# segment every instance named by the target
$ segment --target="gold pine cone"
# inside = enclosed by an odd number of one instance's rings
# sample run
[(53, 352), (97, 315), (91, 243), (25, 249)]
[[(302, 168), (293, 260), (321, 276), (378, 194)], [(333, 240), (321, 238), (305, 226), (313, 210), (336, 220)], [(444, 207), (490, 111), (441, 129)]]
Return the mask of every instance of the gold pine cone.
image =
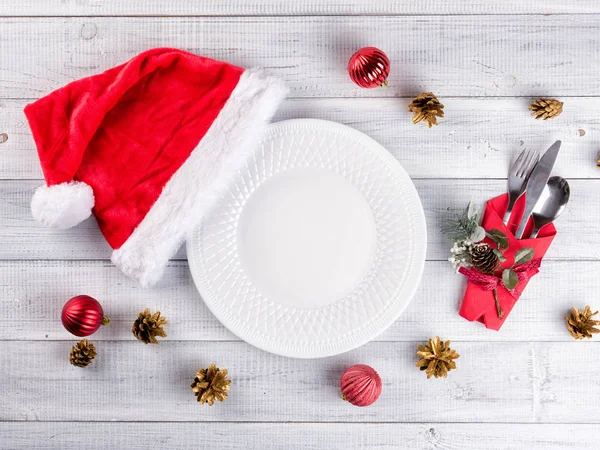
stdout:
[(414, 113), (412, 120), (413, 123), (416, 124), (424, 120), (430, 129), (434, 125), (438, 125), (437, 117), (444, 118), (444, 113), (443, 109), (444, 107), (432, 92), (426, 92), (420, 94), (412, 100), (408, 107), (410, 111)]
[(95, 346), (85, 338), (73, 346), (70, 355), (69, 359), (71, 364), (78, 367), (85, 367), (91, 363), (97, 354)]
[(456, 368), (456, 363), (452, 360), (459, 358), (460, 355), (454, 350), (450, 348), (450, 341), (442, 342), (438, 335), (436, 338), (428, 340), (428, 345), (417, 345), (418, 349), (416, 354), (421, 358), (416, 364), (422, 371), (425, 370), (428, 379), (432, 377), (439, 378), (441, 377), (446, 378), (449, 371)]
[(592, 338), (592, 335), (600, 332), (595, 326), (600, 324), (600, 320), (594, 320), (591, 318), (599, 312), (597, 311), (592, 313), (589, 305), (586, 306), (583, 312), (574, 307), (573, 306), (571, 312), (566, 315), (567, 328), (570, 333), (575, 339), (580, 340), (587, 338)]
[(498, 268), (499, 262), (499, 258), (494, 252), (491, 246), (485, 243), (480, 243), (472, 246), (469, 251), (471, 258), (471, 262), (474, 268), (480, 272), (486, 274), (494, 274)]
[(143, 312), (140, 312), (132, 327), (132, 332), (135, 337), (146, 344), (150, 343), (154, 344), (158, 344), (157, 336), (164, 337), (168, 336), (164, 330), (163, 325), (168, 324), (167, 320), (160, 315), (160, 310), (152, 314), (147, 307)]
[(213, 362), (208, 369), (199, 369), (193, 382), (191, 387), (198, 401), (201, 405), (208, 403), (210, 407), (214, 404), (215, 400), (222, 402), (227, 399), (228, 394), (227, 393), (230, 389), (231, 380), (227, 379), (228, 371), (225, 369), (219, 370)]
[(536, 119), (541, 119), (545, 120), (556, 117), (562, 113), (563, 107), (563, 103), (555, 99), (541, 98), (532, 102), (529, 108), (532, 112), (532, 116), (535, 116)]

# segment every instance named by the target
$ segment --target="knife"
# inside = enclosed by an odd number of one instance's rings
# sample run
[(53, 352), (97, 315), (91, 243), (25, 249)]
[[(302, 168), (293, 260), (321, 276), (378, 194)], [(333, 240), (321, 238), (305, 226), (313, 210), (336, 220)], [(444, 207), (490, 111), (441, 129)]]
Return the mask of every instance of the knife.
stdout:
[(526, 187), (526, 203), (524, 212), (515, 235), (516, 239), (522, 239), (524, 231), (532, 212), (546, 185), (557, 157), (562, 142), (558, 139), (544, 154), (533, 170), (528, 180)]

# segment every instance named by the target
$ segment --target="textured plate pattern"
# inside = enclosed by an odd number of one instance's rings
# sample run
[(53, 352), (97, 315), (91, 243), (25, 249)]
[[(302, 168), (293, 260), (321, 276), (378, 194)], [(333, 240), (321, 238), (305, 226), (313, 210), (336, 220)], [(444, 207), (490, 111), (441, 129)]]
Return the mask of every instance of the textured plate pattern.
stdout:
[[(228, 189), (218, 201), (211, 215), (188, 238), (188, 256), (194, 280), (205, 302), (218, 319), (231, 331), (249, 343), (270, 352), (287, 356), (304, 358), (328, 356), (350, 350), (369, 341), (387, 328), (408, 304), (418, 285), (425, 260), (426, 232), (423, 210), (417, 193), (409, 177), (396, 160), (379, 144), (356, 130), (336, 123), (309, 119), (280, 122), (272, 125), (259, 144), (254, 155), (234, 177)], [(341, 176), (357, 189), (369, 205), (375, 222), (376, 240), (373, 261), (365, 276), (348, 294), (325, 305), (313, 308), (292, 307), (285, 299), (268, 297), (249, 277), (240, 256), (238, 227), (242, 211), (253, 193), (266, 181), (290, 171), (316, 169)]]

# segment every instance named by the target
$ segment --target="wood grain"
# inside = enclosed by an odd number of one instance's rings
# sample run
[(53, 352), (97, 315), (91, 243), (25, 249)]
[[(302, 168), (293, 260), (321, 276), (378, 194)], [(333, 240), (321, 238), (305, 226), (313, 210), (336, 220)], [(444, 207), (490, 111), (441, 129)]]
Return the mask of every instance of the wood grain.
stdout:
[(574, 415), (586, 423), (598, 423), (598, 408), (596, 395), (591, 393), (600, 388), (600, 382), (596, 365), (598, 354), (596, 348), (600, 349), (596, 342), (588, 342), (582, 343), (585, 347), (574, 348), (569, 354), (565, 354), (565, 348), (559, 343), (548, 345), (535, 342), (532, 352), (534, 359), (534, 378), (536, 397), (536, 406), (534, 413), (538, 421), (574, 422)]
[[(214, 2), (191, 0), (23, 0), (0, 3), (0, 133), (7, 133), (8, 141), (0, 145), (0, 370), (3, 398), (0, 410), (0, 449), (28, 449), (109, 448), (327, 449), (526, 449), (530, 450), (595, 449), (600, 435), (597, 403), (600, 387), (596, 369), (600, 348), (597, 341), (575, 342), (565, 330), (564, 315), (570, 306), (595, 305), (600, 258), (597, 241), (600, 212), (600, 173), (594, 164), (600, 145), (600, 58), (600, 3), (594, 0), (535, 0), (393, 1), (280, 2), (275, 0)], [(400, 318), (373, 342), (346, 354), (319, 360), (292, 360), (268, 354), (239, 341), (212, 316), (195, 289), (182, 250), (157, 287), (143, 290), (106, 260), (111, 253), (92, 219), (70, 231), (46, 230), (33, 222), (28, 203), (42, 176), (22, 107), (27, 103), (71, 81), (103, 71), (148, 48), (170, 45), (246, 67), (261, 66), (284, 79), (293, 90), (275, 119), (311, 117), (346, 123), (368, 134), (388, 148), (411, 175), (422, 198), (428, 225), (428, 260), (418, 293)], [(522, 147), (545, 149), (557, 138), (564, 142), (555, 172), (569, 179), (573, 194), (541, 273), (534, 278), (500, 333), (461, 319), (456, 312), (466, 283), (446, 263), (449, 245), (438, 231), (441, 223), (473, 199), (477, 204), (504, 190), (507, 166)], [(76, 340), (63, 329), (58, 318), (63, 302), (80, 292), (98, 297), (113, 320), (93, 336), (100, 355), (87, 370), (68, 365), (68, 351)], [(349, 56), (364, 44), (381, 47), (393, 61), (389, 89), (362, 90), (352, 84), (345, 71)], [(383, 396), (371, 408), (355, 408), (339, 399), (338, 381), (343, 369), (354, 363), (372, 364), (384, 380)], [(428, 380), (415, 367), (415, 344), (437, 334), (451, 341), (461, 356), (447, 380)], [(211, 408), (197, 406), (189, 386), (196, 369), (214, 362), (229, 369), (234, 383), (229, 401)], [(145, 346), (134, 339), (129, 330), (137, 312), (146, 307), (162, 310), (169, 320), (168, 338), (156, 346)], [(411, 124), (407, 104), (415, 94), (432, 90), (446, 106), (446, 118), (433, 130)], [(556, 96), (565, 102), (563, 115), (551, 121), (535, 122), (526, 111), (532, 96)]]
[[(424, 90), (434, 90), (438, 96), (600, 96), (600, 58), (600, 22), (597, 15), (564, 16), (556, 15), (515, 16), (376, 16), (366, 20), (362, 17), (316, 17), (138, 18), (20, 18), (0, 19), (3, 38), (0, 42), (0, 55), (10, 55), (10, 64), (3, 64), (0, 70), (0, 98), (36, 98), (73, 80), (93, 74), (124, 62), (143, 50), (158, 46), (183, 48), (202, 55), (225, 60), (244, 67), (261, 66), (279, 76), (291, 86), (293, 97), (410, 97)], [(361, 90), (351, 82), (347, 73), (347, 61), (355, 50), (367, 44), (377, 46), (387, 52), (393, 64), (388, 89)]]
[[(195, 288), (186, 262), (171, 262), (159, 286), (145, 290), (123, 275), (110, 262), (98, 261), (0, 261), (0, 315), (2, 322), (0, 329), (0, 340), (70, 340), (74, 338), (60, 325), (60, 312), (65, 301), (73, 296), (84, 293), (98, 299), (112, 322), (93, 335), (95, 341), (132, 341), (131, 325), (139, 312), (148, 307), (162, 312), (170, 322), (167, 327), (168, 341), (207, 341), (238, 340), (208, 310)], [(524, 341), (528, 342), (547, 341), (574, 342), (565, 325), (565, 315), (574, 304), (581, 309), (587, 304), (598, 306), (593, 293), (600, 268), (600, 262), (576, 261), (552, 261), (545, 264), (542, 272), (533, 279), (500, 332), (488, 330), (481, 324), (467, 322), (457, 314), (465, 287), (464, 277), (456, 274), (447, 262), (427, 262), (419, 289), (408, 307), (389, 329), (374, 340), (388, 342), (411, 341), (437, 335), (454, 342), (465, 341)], [(561, 282), (567, 275), (569, 283)]]
[(90, 423), (72, 422), (50, 423), (28, 422), (0, 423), (0, 441), (11, 442), (11, 450), (63, 450), (67, 448), (79, 448), (83, 440), (87, 450), (166, 448), (170, 450), (196, 449), (200, 446), (222, 450), (241, 450), (256, 449), (289, 450), (292, 442), (295, 449), (312, 450), (351, 448), (357, 450), (451, 450), (473, 448), (480, 450), (562, 450), (566, 449), (595, 450), (600, 434), (600, 430), (596, 425), (516, 424), (394, 424), (384, 423), (380, 424), (316, 423), (295, 424), (291, 423), (264, 424), (256, 423), (204, 423), (200, 425), (193, 423)]
[(542, 2), (531, 0), (465, 0), (458, 2), (448, 2), (444, 0), (417, 2), (410, 0), (388, 0), (376, 2), (356, 0), (347, 0), (343, 2), (326, 2), (314, 0), (308, 0), (300, 2), (281, 2), (276, 0), (212, 2), (193, 0), (129, 0), (125, 2), (106, 0), (24, 0), (17, 2), (8, 2), (0, 3), (0, 14), (14, 16), (116, 16), (121, 15), (152, 16), (156, 15), (167, 16), (198, 16), (221, 15), (225, 16), (254, 15), (286, 16), (291, 15), (351, 15), (466, 14), (541, 14), (562, 13), (579, 14), (600, 12), (600, 6), (593, 0), (572, 0), (568, 2), (557, 0), (549, 0)]
[[(0, 181), (0, 260), (45, 259), (77, 259), (94, 260), (110, 258), (111, 249), (100, 234), (95, 220), (91, 218), (74, 228), (67, 230), (60, 230), (43, 227), (33, 220), (29, 206), (34, 189), (40, 185), (41, 181)], [(441, 225), (450, 218), (455, 218), (466, 206), (471, 199), (478, 206), (493, 196), (501, 194), (506, 188), (506, 180), (414, 180), (424, 208), (428, 230), (427, 260), (446, 260), (449, 255), (450, 244), (440, 231)], [(599, 260), (600, 254), (597, 249), (597, 237), (600, 233), (600, 223), (593, 218), (600, 217), (600, 180), (570, 180), (572, 196), (566, 210), (557, 223), (559, 233), (547, 255), (547, 260)], [(176, 259), (185, 259), (185, 253), (183, 248)]]
[[(314, 118), (344, 123), (365, 133), (379, 142), (394, 155), (413, 178), (505, 178), (511, 160), (525, 147), (543, 150), (558, 138), (564, 142), (554, 171), (567, 178), (600, 178), (600, 171), (596, 166), (597, 152), (600, 147), (600, 106), (597, 98), (577, 97), (565, 99), (564, 112), (559, 118), (543, 122), (534, 120), (527, 111), (529, 98), (444, 98), (446, 117), (437, 128), (427, 129), (424, 125), (416, 126), (411, 123), (412, 114), (408, 110), (409, 99), (291, 99), (284, 102), (274, 120)], [(30, 130), (23, 113), (26, 100), (0, 100), (0, 133), (8, 134), (8, 140), (0, 146), (0, 179), (41, 179), (42, 175)]]
[[(416, 343), (371, 343), (344, 354), (324, 359), (298, 360), (271, 355), (241, 342), (184, 342), (164, 341), (157, 345), (145, 345), (137, 341), (123, 342), (97, 342), (97, 359), (85, 370), (68, 364), (68, 353), (75, 340), (59, 342), (0, 342), (0, 378), (8, 388), (4, 391), (0, 420), (53, 421), (186, 421), (304, 422), (308, 421), (347, 422), (533, 422), (539, 406), (533, 403), (540, 400), (534, 380), (534, 346), (529, 343), (462, 343), (454, 346), (461, 356), (456, 370), (446, 379), (429, 380), (416, 367)], [(384, 382), (382, 396), (369, 408), (356, 408), (340, 399), (339, 379), (345, 368), (356, 363), (370, 364), (379, 372)], [(189, 386), (198, 368), (207, 366), (212, 362), (228, 370), (233, 383), (227, 402), (211, 407), (199, 407)], [(552, 351), (559, 351), (565, 362), (578, 360), (586, 356), (593, 360), (600, 357), (600, 345), (556, 344), (535, 344), (550, 346)], [(566, 422), (588, 422), (593, 419), (580, 413), (571, 405), (571, 416)], [(572, 366), (572, 375), (587, 373), (585, 368)], [(589, 394), (592, 399), (598, 393), (592, 389)], [(552, 418), (551, 410), (546, 408), (550, 422)]]

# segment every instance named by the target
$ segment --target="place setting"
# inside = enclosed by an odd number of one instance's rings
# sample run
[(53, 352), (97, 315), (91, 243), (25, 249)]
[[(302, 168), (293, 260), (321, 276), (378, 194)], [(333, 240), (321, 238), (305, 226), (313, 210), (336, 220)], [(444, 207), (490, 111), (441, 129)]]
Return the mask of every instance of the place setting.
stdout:
[(570, 197), (570, 188), (568, 182), (560, 176), (550, 176), (561, 147), (561, 141), (556, 141), (542, 154), (534, 149), (524, 149), (510, 166), (508, 174), (507, 193), (492, 199), (486, 203), (480, 224), (478, 212), (471, 203), (458, 219), (448, 221), (445, 225), (443, 231), (453, 243), (449, 260), (459, 272), (467, 277), (468, 285), (459, 312), (466, 320), (482, 322), (487, 328), (499, 330), (522, 294), (530, 279), (540, 271), (541, 263), (557, 233), (553, 222), (563, 213)]

